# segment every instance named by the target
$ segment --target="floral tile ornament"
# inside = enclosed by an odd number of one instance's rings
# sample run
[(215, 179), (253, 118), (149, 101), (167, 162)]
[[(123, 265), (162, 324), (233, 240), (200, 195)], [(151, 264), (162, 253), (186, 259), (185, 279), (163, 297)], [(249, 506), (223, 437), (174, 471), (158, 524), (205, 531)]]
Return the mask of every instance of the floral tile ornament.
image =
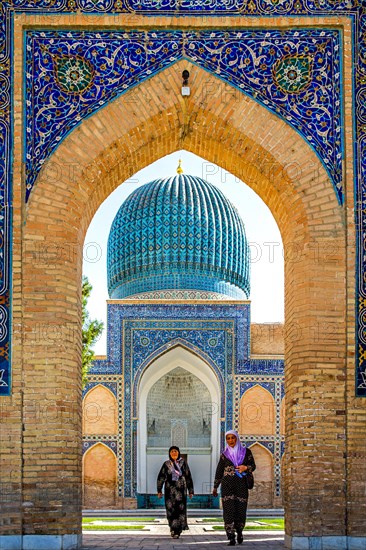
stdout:
[(89, 61), (79, 56), (53, 56), (55, 78), (58, 86), (64, 91), (69, 94), (82, 94), (92, 85), (93, 79), (93, 67)]
[(273, 67), (273, 78), (278, 88), (287, 94), (298, 94), (307, 88), (311, 84), (313, 65), (313, 58), (308, 55), (287, 55), (277, 61), (276, 62)]
[(106, 32), (64, 31), (27, 31), (26, 36), (26, 54), (25, 67), (27, 85), (26, 110), (27, 127), (26, 162), (26, 197), (28, 201), (35, 180), (43, 164), (61, 141), (76, 125), (113, 99), (182, 58), (188, 59), (255, 99), (295, 128), (314, 149), (323, 163), (334, 185), (339, 202), (343, 203), (342, 174), (342, 149), (340, 36), (339, 31), (321, 29), (257, 30), (211, 31)]

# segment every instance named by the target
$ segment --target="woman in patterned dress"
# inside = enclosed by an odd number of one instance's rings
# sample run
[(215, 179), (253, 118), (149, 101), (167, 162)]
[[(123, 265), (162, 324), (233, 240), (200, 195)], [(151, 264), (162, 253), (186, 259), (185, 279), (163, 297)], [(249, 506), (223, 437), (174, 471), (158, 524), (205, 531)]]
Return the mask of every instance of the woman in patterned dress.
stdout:
[(164, 462), (159, 473), (157, 481), (157, 489), (158, 497), (161, 498), (163, 485), (165, 484), (164, 492), (167, 517), (172, 537), (178, 539), (182, 531), (188, 529), (186, 508), (187, 504), (187, 490), (191, 499), (194, 493), (193, 481), (188, 465), (180, 455), (179, 447), (173, 446), (169, 448), (169, 460)]
[(237, 431), (231, 430), (225, 433), (227, 445), (220, 457), (215, 476), (213, 496), (217, 496), (217, 489), (221, 483), (221, 494), (223, 509), (223, 515), (226, 533), (229, 540), (229, 545), (236, 545), (235, 535), (237, 532), (237, 541), (240, 545), (243, 541), (243, 530), (245, 526), (248, 497), (248, 489), (245, 472), (253, 472), (256, 468), (253, 456), (250, 450), (242, 446)]

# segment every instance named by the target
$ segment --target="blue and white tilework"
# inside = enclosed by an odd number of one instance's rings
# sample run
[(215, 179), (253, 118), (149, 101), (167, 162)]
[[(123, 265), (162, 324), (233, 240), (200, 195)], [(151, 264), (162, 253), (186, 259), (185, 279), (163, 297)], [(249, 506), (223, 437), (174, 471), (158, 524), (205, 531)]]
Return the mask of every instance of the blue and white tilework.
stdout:
[(102, 382), (93, 382), (86, 384), (86, 385), (83, 390), (82, 397), (83, 395), (83, 399), (89, 391), (98, 385), (101, 385), (109, 389), (115, 396), (117, 399), (117, 383), (115, 382), (108, 382), (104, 381)]
[(339, 201), (343, 202), (342, 177), (342, 150), (340, 33), (336, 29), (298, 29), (284, 30), (249, 30), (222, 31), (218, 30), (137, 32), (33, 31), (26, 32), (26, 50), (25, 69), (28, 94), (26, 100), (26, 156), (27, 198), (30, 193), (39, 170), (61, 140), (82, 120), (134, 86), (184, 57), (257, 100), (296, 129), (316, 152), (323, 163), (335, 188)]
[(198, 177), (185, 174), (178, 174), (172, 177), (157, 179), (138, 188), (130, 194), (120, 207), (112, 223), (108, 239), (107, 258), (108, 288), (110, 299), (121, 299), (138, 293), (171, 289), (187, 289), (210, 291), (226, 294), (237, 299), (246, 299), (250, 292), (250, 253), (243, 222), (235, 208), (217, 187)]
[[(89, 388), (99, 380), (106, 385), (108, 377), (118, 378), (123, 386), (124, 399), (119, 399), (119, 418), (123, 419), (120, 424), (120, 438), (124, 445), (120, 447), (119, 461), (120, 467), (119, 475), (123, 478), (124, 497), (135, 497), (134, 481), (136, 478), (137, 412), (136, 403), (138, 386), (145, 369), (158, 357), (174, 346), (179, 345), (185, 347), (206, 361), (214, 371), (220, 384), (222, 415), (224, 419), (221, 423), (221, 438), (223, 443), (225, 431), (236, 424), (240, 398), (239, 394), (255, 384), (259, 383), (275, 397), (278, 386), (280, 393), (283, 380), (283, 361), (281, 374), (271, 375), (271, 360), (266, 358), (265, 369), (261, 377), (252, 374), (249, 353), (250, 303), (225, 304), (221, 302), (214, 304), (161, 304), (110, 302), (108, 306), (108, 359), (96, 361), (89, 374)], [(274, 453), (278, 443), (276, 437), (268, 437), (257, 440)], [(247, 364), (248, 379), (238, 375), (238, 365)], [(274, 362), (274, 371), (279, 370), (278, 361)]]
[(99, 435), (97, 436), (84, 436), (83, 441), (83, 454), (94, 446), (99, 443), (103, 444), (114, 452), (117, 457), (118, 455), (118, 442), (115, 436), (107, 436)]

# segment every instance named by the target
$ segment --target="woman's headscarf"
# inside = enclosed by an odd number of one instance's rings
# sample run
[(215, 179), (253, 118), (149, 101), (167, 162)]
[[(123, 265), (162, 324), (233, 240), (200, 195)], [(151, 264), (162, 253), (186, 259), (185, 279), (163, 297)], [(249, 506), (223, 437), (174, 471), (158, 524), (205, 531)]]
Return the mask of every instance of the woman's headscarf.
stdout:
[(225, 433), (225, 437), (230, 434), (234, 435), (236, 438), (236, 443), (234, 447), (230, 447), (227, 443), (223, 452), (224, 456), (230, 460), (234, 465), (236, 467), (242, 464), (246, 453), (246, 448), (241, 445), (238, 433), (234, 430), (230, 430)]
[[(169, 469), (171, 473), (173, 481), (177, 481), (182, 475), (181, 466), (182, 459), (181, 458), (180, 451), (179, 447), (175, 446), (171, 446), (169, 449)], [(178, 452), (178, 457), (176, 461), (172, 459), (170, 454), (172, 450), (177, 450)]]

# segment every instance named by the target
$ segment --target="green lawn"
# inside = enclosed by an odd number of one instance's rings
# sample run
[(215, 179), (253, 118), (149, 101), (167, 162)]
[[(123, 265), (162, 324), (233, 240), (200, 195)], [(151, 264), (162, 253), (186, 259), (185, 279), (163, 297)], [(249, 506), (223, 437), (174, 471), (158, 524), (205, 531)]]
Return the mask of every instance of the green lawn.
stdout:
[(141, 530), (146, 526), (142, 525), (119, 525), (115, 526), (111, 525), (101, 525), (83, 524), (83, 531), (88, 530), (104, 530), (108, 531), (123, 530)]
[(83, 518), (82, 522), (85, 524), (91, 523), (97, 521), (105, 521), (109, 522), (113, 521), (130, 522), (154, 522), (156, 518), (150, 517), (115, 517), (117, 518), (111, 517), (94, 517), (90, 518)]
[[(244, 530), (284, 530), (284, 518), (248, 518), (247, 523)], [(224, 530), (224, 526), (218, 525), (214, 525), (212, 530)]]

